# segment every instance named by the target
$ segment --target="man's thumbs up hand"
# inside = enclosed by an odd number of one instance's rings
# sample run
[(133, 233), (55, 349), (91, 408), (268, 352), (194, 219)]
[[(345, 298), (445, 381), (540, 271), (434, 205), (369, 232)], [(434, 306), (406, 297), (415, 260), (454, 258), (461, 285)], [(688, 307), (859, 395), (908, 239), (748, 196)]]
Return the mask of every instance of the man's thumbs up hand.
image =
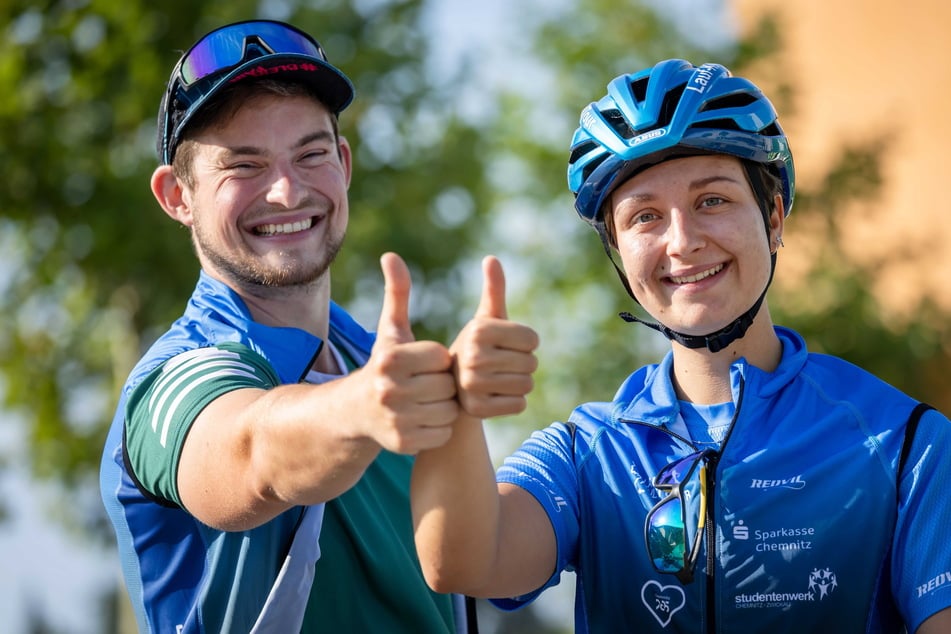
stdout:
[(472, 320), (463, 328), (450, 348), (454, 360), (459, 403), (468, 415), (479, 418), (516, 414), (526, 408), (526, 396), (533, 387), (532, 374), (538, 365), (534, 352), (539, 342), (537, 334), (529, 327), (508, 321), (505, 296), (505, 277), (501, 263), (493, 256), (488, 256), (482, 261), (483, 289), (479, 305)]
[(361, 404), (366, 407), (360, 418), (366, 434), (384, 448), (394, 452), (410, 454), (444, 444), (451, 436), (451, 424), (459, 415), (451, 356), (444, 345), (431, 341), (415, 341), (409, 320), (410, 274), (404, 260), (394, 253), (386, 253), (381, 258), (385, 289), (377, 336), (371, 355), (366, 365), (358, 371), (361, 381)]
[(409, 302), (411, 287), (411, 279), (409, 269), (401, 257), (394, 253), (385, 253), (381, 258), (380, 262), (384, 280), (384, 295), (382, 309), (377, 330), (376, 346), (387, 346), (415, 341), (410, 325), (409, 314)]

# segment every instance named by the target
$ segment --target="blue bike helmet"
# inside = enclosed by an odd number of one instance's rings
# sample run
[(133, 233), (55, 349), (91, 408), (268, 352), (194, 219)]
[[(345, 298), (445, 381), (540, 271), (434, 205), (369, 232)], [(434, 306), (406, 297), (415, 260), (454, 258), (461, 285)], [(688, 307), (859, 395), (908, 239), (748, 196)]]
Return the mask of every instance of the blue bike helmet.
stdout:
[(641, 72), (619, 76), (608, 84), (608, 94), (582, 111), (579, 126), (572, 139), (568, 170), (568, 186), (576, 196), (575, 208), (584, 220), (593, 223), (601, 219), (603, 202), (614, 188), (637, 171), (673, 156), (700, 153), (726, 154), (772, 166), (782, 182), (785, 213), (790, 213), (794, 195), (794, 166), (787, 139), (778, 122), (775, 110), (763, 93), (747, 79), (732, 76), (729, 70), (719, 64), (707, 64), (697, 67), (684, 60), (666, 60)]
[[(608, 95), (582, 109), (579, 126), (573, 135), (567, 173), (569, 188), (575, 195), (575, 207), (579, 215), (597, 230), (610, 257), (610, 249), (604, 227), (604, 203), (615, 188), (638, 172), (670, 158), (703, 154), (725, 154), (740, 158), (747, 170), (751, 185), (767, 220), (771, 203), (761, 181), (751, 173), (750, 162), (764, 165), (780, 180), (785, 214), (790, 214), (794, 196), (794, 165), (787, 138), (778, 122), (775, 109), (762, 92), (749, 80), (734, 76), (723, 66), (709, 63), (697, 66), (681, 59), (671, 59), (637, 73), (621, 75), (608, 83)], [(716, 352), (744, 335), (765, 297), (766, 289), (754, 306), (721, 331), (700, 337), (675, 332), (661, 325), (646, 322), (627, 313), (621, 315), (627, 320), (643, 323), (690, 348), (706, 347)], [(630, 295), (634, 297), (621, 270), (619, 275)]]

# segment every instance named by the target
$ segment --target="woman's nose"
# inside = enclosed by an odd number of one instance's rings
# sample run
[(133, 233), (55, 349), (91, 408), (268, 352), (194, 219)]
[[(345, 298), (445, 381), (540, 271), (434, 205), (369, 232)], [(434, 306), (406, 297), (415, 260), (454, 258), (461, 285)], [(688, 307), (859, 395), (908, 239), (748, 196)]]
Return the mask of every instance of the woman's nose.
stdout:
[(703, 237), (699, 227), (690, 214), (673, 207), (669, 216), (670, 220), (667, 230), (667, 249), (669, 255), (680, 255), (692, 252), (703, 246)]

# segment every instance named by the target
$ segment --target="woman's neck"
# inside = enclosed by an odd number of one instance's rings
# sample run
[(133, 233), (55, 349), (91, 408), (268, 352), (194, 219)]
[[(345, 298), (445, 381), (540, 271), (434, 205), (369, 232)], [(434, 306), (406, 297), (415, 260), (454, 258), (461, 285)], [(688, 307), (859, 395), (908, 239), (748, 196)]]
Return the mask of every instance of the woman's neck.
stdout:
[(731, 367), (739, 358), (744, 357), (750, 364), (767, 372), (773, 372), (779, 364), (782, 354), (782, 345), (775, 331), (765, 304), (756, 319), (743, 338), (737, 340), (721, 351), (713, 353), (706, 349), (690, 349), (672, 342), (674, 358), (673, 369), (673, 379), (678, 398), (699, 404), (716, 404), (732, 400)]

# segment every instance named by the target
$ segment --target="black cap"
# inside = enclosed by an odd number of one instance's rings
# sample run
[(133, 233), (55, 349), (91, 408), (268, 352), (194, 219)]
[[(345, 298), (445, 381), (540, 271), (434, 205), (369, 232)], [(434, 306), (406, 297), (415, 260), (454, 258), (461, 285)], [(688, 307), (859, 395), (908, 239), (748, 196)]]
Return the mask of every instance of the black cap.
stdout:
[[(329, 63), (321, 46), (309, 35), (290, 25), (278, 21), (256, 20), (236, 23), (219, 28), (205, 35), (180, 58), (173, 71), (161, 103), (158, 116), (157, 151), (162, 164), (171, 163), (185, 127), (195, 114), (216, 95), (230, 85), (243, 81), (270, 79), (308, 85), (335, 116), (351, 104), (354, 94), (353, 85), (344, 73)], [(196, 58), (211, 66), (208, 73), (186, 85), (182, 66), (195, 63)], [(235, 61), (215, 69), (215, 55), (201, 51), (202, 47), (213, 49), (217, 42), (217, 55), (234, 54)], [(222, 51), (222, 47), (236, 49)]]

